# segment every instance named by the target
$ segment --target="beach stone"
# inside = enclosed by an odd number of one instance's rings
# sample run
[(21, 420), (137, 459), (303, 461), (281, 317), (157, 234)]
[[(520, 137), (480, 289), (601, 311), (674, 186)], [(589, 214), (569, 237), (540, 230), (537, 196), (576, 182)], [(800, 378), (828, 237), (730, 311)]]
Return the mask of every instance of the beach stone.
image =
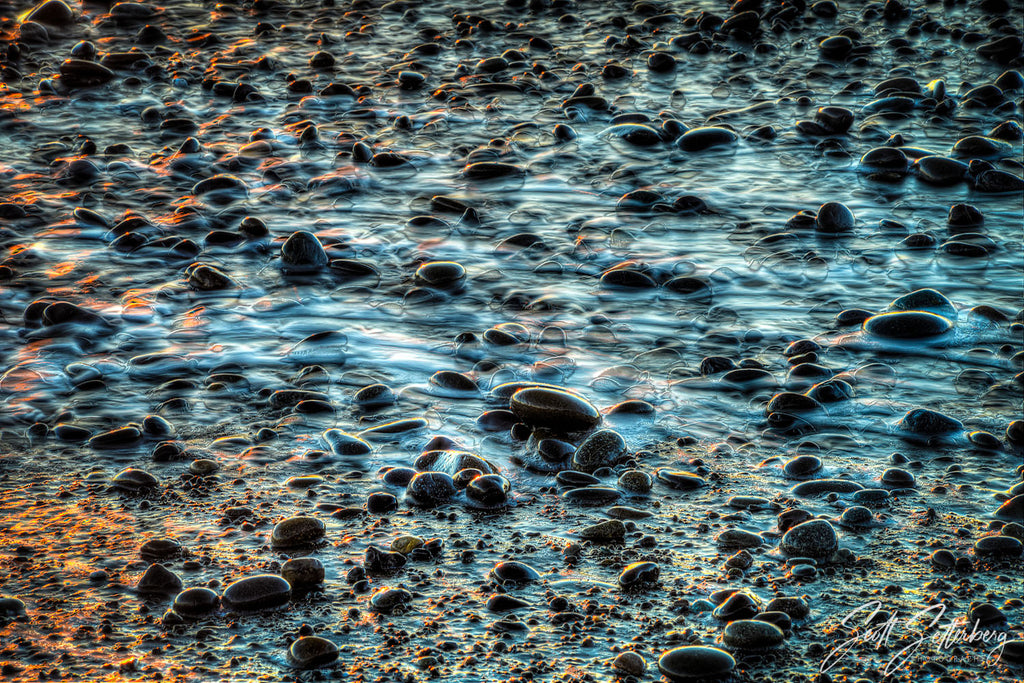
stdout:
[(98, 86), (111, 81), (115, 75), (110, 69), (98, 63), (81, 59), (68, 59), (63, 61), (59, 68), (61, 82), (70, 88), (81, 88)]
[(115, 487), (124, 491), (135, 493), (153, 489), (157, 487), (159, 483), (155, 476), (146, 471), (134, 468), (126, 468), (118, 473), (113, 477), (112, 482)]
[(617, 580), (620, 587), (624, 590), (630, 591), (635, 590), (641, 590), (657, 584), (660, 576), (660, 568), (656, 563), (648, 561), (633, 562), (622, 569)]
[(987, 536), (980, 539), (974, 544), (974, 551), (976, 555), (982, 556), (1019, 557), (1024, 551), (1024, 544), (1019, 540), (1010, 536), (998, 535), (993, 536)]
[(797, 455), (784, 463), (783, 470), (786, 476), (791, 479), (802, 479), (812, 476), (822, 468), (822, 462), (819, 457), (812, 455)]
[(588, 526), (580, 530), (579, 535), (583, 540), (587, 540), (599, 543), (620, 543), (624, 540), (626, 529), (622, 521), (613, 519)]
[(596, 506), (603, 505), (615, 502), (621, 497), (621, 493), (617, 489), (605, 486), (592, 485), (569, 489), (562, 493), (562, 499), (568, 502), (584, 506)]
[(385, 575), (393, 573), (405, 566), (407, 562), (407, 558), (399, 552), (384, 551), (373, 545), (367, 547), (364, 556), (363, 567), (368, 574), (379, 575)]
[(1000, 519), (1015, 521), (1019, 521), (1024, 520), (1024, 494), (1019, 494), (1007, 500), (994, 512), (994, 516)]
[(23, 617), (26, 613), (26, 605), (21, 599), (11, 596), (0, 595), (0, 618), (9, 619), (13, 617)]
[(928, 183), (941, 186), (949, 186), (957, 184), (966, 180), (968, 173), (968, 165), (964, 162), (940, 155), (929, 155), (918, 159), (914, 163), (913, 168), (919, 178)]
[(839, 522), (843, 526), (855, 528), (870, 525), (873, 520), (872, 514), (866, 507), (858, 506), (852, 506), (844, 510), (840, 517)]
[(136, 591), (143, 594), (162, 594), (167, 595), (179, 593), (182, 589), (183, 583), (179, 576), (159, 563), (153, 563), (146, 570), (136, 585)]
[(335, 454), (339, 455), (352, 456), (365, 455), (372, 452), (372, 447), (365, 441), (356, 436), (334, 428), (325, 431), (322, 435), (323, 440)]
[(946, 570), (954, 568), (956, 561), (955, 555), (950, 551), (946, 549), (940, 549), (933, 552), (929, 558), (932, 566), (938, 569)]
[(353, 401), (359, 406), (365, 408), (376, 408), (394, 404), (398, 400), (391, 388), (384, 384), (378, 383), (363, 387), (356, 392), (353, 397)]
[(173, 602), (173, 609), (179, 614), (187, 616), (200, 616), (215, 611), (219, 605), (220, 597), (215, 591), (205, 587), (193, 587), (178, 593)]
[(916, 480), (912, 473), (899, 468), (888, 468), (882, 473), (881, 480), (884, 486), (902, 488), (911, 488), (915, 486)]
[(705, 150), (713, 148), (734, 145), (738, 139), (737, 135), (730, 130), (718, 127), (704, 127), (687, 130), (679, 139), (678, 144), (681, 149), (692, 152)]
[(185, 270), (186, 280), (189, 286), (198, 291), (218, 291), (237, 287), (237, 283), (219, 268), (201, 263), (194, 263)]
[(935, 289), (925, 288), (916, 290), (895, 299), (887, 307), (887, 311), (927, 311), (951, 319), (955, 319), (957, 314), (955, 307), (949, 299)]
[(62, 0), (47, 0), (39, 3), (32, 8), (25, 17), (24, 21), (37, 22), (51, 26), (62, 27), (68, 26), (74, 23), (75, 17), (73, 10)]
[(870, 150), (861, 157), (860, 162), (862, 166), (879, 172), (901, 174), (907, 170), (910, 162), (906, 155), (899, 148), (885, 147), (878, 147)]
[(413, 597), (411, 592), (402, 588), (386, 587), (382, 587), (371, 596), (370, 603), (373, 608), (377, 611), (384, 614), (392, 614), (403, 609), (412, 601)]
[(537, 581), (541, 578), (540, 573), (535, 569), (529, 565), (518, 561), (505, 561), (495, 565), (488, 576), (496, 583), (500, 585), (511, 585), (531, 583)]
[(763, 538), (759, 535), (742, 529), (726, 529), (718, 534), (714, 539), (720, 548), (755, 548), (761, 546), (764, 542)]
[(304, 669), (312, 669), (323, 668), (335, 662), (339, 657), (339, 649), (335, 643), (327, 639), (317, 636), (302, 636), (291, 644), (288, 651), (288, 659), (294, 666)]
[(584, 472), (591, 473), (601, 467), (611, 466), (627, 453), (626, 442), (619, 433), (613, 430), (603, 429), (588, 436), (576, 450), (572, 458), (572, 465), (574, 469)]
[(1012, 146), (1004, 141), (986, 137), (973, 135), (962, 138), (955, 143), (952, 149), (953, 156), (963, 158), (992, 160), (1007, 156), (1012, 153)]
[(960, 421), (938, 412), (922, 408), (917, 408), (907, 412), (899, 422), (897, 427), (907, 433), (919, 435), (939, 435), (962, 431), (964, 427)]
[(716, 618), (725, 621), (731, 621), (737, 619), (742, 619), (751, 618), (760, 611), (760, 601), (744, 591), (734, 591), (726, 597), (724, 601), (713, 610), (712, 615)]
[(723, 650), (712, 647), (691, 645), (668, 650), (659, 657), (658, 664), (659, 671), (671, 681), (679, 682), (704, 680), (727, 676), (735, 668), (736, 662), (732, 656)]
[(974, 180), (974, 189), (980, 193), (1001, 194), (1019, 193), (1024, 190), (1024, 179), (1012, 173), (998, 169), (992, 169), (981, 172)]
[(327, 266), (329, 259), (327, 254), (318, 238), (308, 231), (296, 231), (290, 235), (281, 248), (281, 256), (282, 268), (289, 272), (305, 272), (318, 270)]
[(153, 561), (169, 559), (181, 555), (183, 551), (182, 545), (173, 539), (167, 538), (154, 538), (148, 540), (139, 547), (139, 554), (142, 559)]
[[(134, 426), (126, 426), (98, 434), (89, 439), (88, 443), (90, 447), (103, 450), (126, 448), (138, 444), (142, 438), (142, 433), (140, 429)], [(126, 468), (125, 472), (129, 471), (138, 472), (142, 471), (131, 468)]]
[(612, 506), (606, 511), (609, 516), (616, 519), (631, 520), (648, 519), (654, 516), (652, 512), (627, 506)]
[(320, 560), (310, 557), (288, 559), (281, 568), (281, 576), (294, 588), (304, 588), (322, 584), (325, 578), (325, 568)]
[(817, 400), (805, 395), (792, 392), (783, 392), (773, 396), (766, 406), (765, 411), (766, 415), (777, 412), (792, 414), (814, 412), (824, 408)]
[(438, 289), (452, 289), (461, 285), (467, 277), (466, 269), (460, 264), (452, 261), (437, 261), (422, 264), (415, 272), (414, 278), (417, 284)]
[(810, 608), (804, 597), (794, 596), (779, 596), (769, 601), (765, 608), (765, 612), (770, 612), (775, 611), (784, 613), (794, 620), (802, 620), (809, 616), (810, 612)]
[(462, 470), (469, 469), (475, 469), (484, 474), (495, 474), (499, 471), (495, 465), (478, 455), (470, 452), (458, 450), (429, 450), (417, 457), (414, 466), (417, 470), (441, 472), (453, 475)]
[(240, 579), (230, 584), (224, 589), (223, 598), (226, 607), (238, 610), (254, 610), (267, 609), (280, 606), (288, 602), (291, 596), (291, 586), (283, 577), (272, 574), (263, 574)]
[(854, 113), (850, 110), (844, 107), (834, 106), (825, 106), (819, 108), (815, 114), (815, 121), (824, 127), (829, 133), (838, 135), (846, 133), (851, 127), (854, 121)]
[(466, 495), (468, 499), (486, 508), (496, 508), (507, 505), (511, 484), (504, 476), (496, 474), (483, 474), (473, 478), (466, 487)]
[(1024, 639), (1008, 639), (1002, 645), (999, 655), (999, 662), (1010, 666), (1019, 667), (1024, 666)]
[(510, 398), (511, 409), (521, 421), (536, 427), (545, 427), (562, 432), (570, 432), (587, 430), (596, 426), (601, 420), (600, 414), (594, 406), (583, 398), (565, 391), (540, 387), (523, 388), (515, 393)]
[(647, 662), (642, 656), (634, 652), (628, 651), (623, 652), (616, 656), (612, 663), (613, 670), (627, 676), (639, 677), (643, 676), (647, 668)]
[(407, 494), (414, 503), (425, 507), (434, 507), (448, 503), (458, 492), (451, 475), (441, 472), (428, 471), (418, 473), (411, 479), (407, 488)]
[(298, 516), (283, 520), (274, 527), (271, 537), (271, 542), (275, 547), (290, 548), (311, 545), (323, 539), (326, 531), (326, 526), (321, 520), (307, 516)]
[(822, 56), (827, 59), (840, 60), (846, 57), (852, 50), (854, 46), (853, 42), (848, 36), (842, 35), (834, 35), (825, 38), (819, 42), (819, 50)]
[(838, 202), (827, 202), (819, 208), (815, 221), (816, 228), (819, 232), (834, 234), (851, 231), (855, 226), (855, 218), (853, 214), (845, 205)]
[(723, 633), (723, 642), (727, 647), (740, 650), (761, 650), (775, 647), (783, 643), (786, 634), (777, 626), (766, 621), (742, 619), (728, 623)]
[(689, 490), (699, 488), (706, 485), (706, 481), (698, 475), (688, 472), (671, 470), (663, 468), (656, 471), (656, 477), (658, 480), (672, 488), (682, 490)]
[(797, 525), (788, 530), (782, 538), (780, 546), (785, 553), (793, 556), (815, 558), (826, 558), (832, 555), (839, 547), (838, 535), (833, 527), (827, 520), (811, 520)]
[(650, 474), (636, 469), (623, 472), (619, 477), (617, 481), (617, 487), (625, 492), (630, 493), (643, 495), (649, 493), (653, 486), (653, 479)]
[(952, 323), (946, 317), (923, 311), (906, 311), (879, 314), (865, 320), (863, 324), (864, 331), (875, 336), (892, 339), (923, 339), (939, 336), (949, 331), (952, 327)]

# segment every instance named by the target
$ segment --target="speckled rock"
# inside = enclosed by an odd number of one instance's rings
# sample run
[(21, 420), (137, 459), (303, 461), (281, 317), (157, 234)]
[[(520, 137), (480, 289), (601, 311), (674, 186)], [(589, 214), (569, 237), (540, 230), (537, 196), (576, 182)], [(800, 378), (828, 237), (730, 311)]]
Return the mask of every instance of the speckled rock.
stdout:
[(602, 429), (588, 436), (577, 449), (572, 458), (573, 468), (579, 471), (590, 473), (601, 467), (611, 466), (626, 453), (626, 445), (624, 439), (617, 431)]
[(839, 548), (838, 536), (834, 528), (827, 520), (811, 520), (791, 528), (783, 537), (781, 543), (781, 549), (789, 555), (814, 558), (827, 558)]

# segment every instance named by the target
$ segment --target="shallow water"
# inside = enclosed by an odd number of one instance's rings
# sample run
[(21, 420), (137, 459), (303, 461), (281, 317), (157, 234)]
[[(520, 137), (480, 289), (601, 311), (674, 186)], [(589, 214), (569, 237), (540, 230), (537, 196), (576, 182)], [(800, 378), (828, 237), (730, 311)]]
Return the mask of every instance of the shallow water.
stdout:
[[(909, 156), (949, 155), (956, 141), (1021, 117), (1021, 88), (1006, 88), (998, 105), (971, 108), (967, 93), (1011, 68), (981, 58), (973, 43), (907, 28), (929, 16), (946, 28), (978, 26), (980, 9), (926, 4), (896, 23), (851, 5), (833, 20), (805, 12), (793, 30), (748, 41), (705, 34), (708, 55), (680, 48), (704, 3), (558, 4), (477, 3), (472, 7), (363, 2), (348, 5), (180, 2), (138, 21), (86, 2), (72, 27), (49, 26), (41, 43), (5, 9), (6, 84), (3, 88), (0, 320), (0, 477), (3, 483), (4, 593), (24, 600), (28, 614), (3, 625), (5, 675), (57, 679), (278, 677), (584, 680), (612, 678), (608, 660), (626, 648), (647, 658), (649, 680), (662, 651), (688, 642), (719, 643), (724, 624), (699, 602), (722, 588), (806, 596), (812, 610), (776, 651), (736, 654), (739, 679), (814, 677), (838, 620), (873, 595), (906, 614), (938, 600), (963, 617), (973, 601), (990, 602), (1006, 613), (1002, 633), (1021, 638), (1021, 564), (974, 555), (974, 542), (1000, 529), (995, 495), (1021, 483), (1021, 443), (1008, 437), (1007, 424), (1022, 416), (1021, 192), (987, 193), (975, 182), (931, 186), (910, 172), (882, 179), (859, 159), (899, 134)], [(708, 485), (690, 492), (664, 486), (617, 501), (654, 514), (628, 524), (625, 544), (580, 544), (579, 529), (605, 518), (607, 506), (581, 507), (564, 500), (552, 476), (522, 467), (545, 435), (578, 445), (584, 436), (485, 428), (480, 413), (509, 406), (488, 392), (509, 380), (558, 384), (591, 400), (630, 451), (599, 478), (609, 487), (625, 469), (696, 471)], [(138, 548), (151, 538), (174, 538), (185, 551), (163, 562), (190, 586), (221, 588), (246, 575), (279, 571), (287, 556), (311, 554), (325, 565), (326, 582), (276, 610), (238, 616), (223, 610), (177, 625), (163, 615), (171, 599), (143, 597), (132, 589), (148, 565)], [(795, 495), (781, 464), (796, 454), (816, 454), (824, 465), (814, 476), (893, 490), (864, 529), (836, 526), (849, 558), (823, 560), (812, 579), (789, 574), (775, 515), (792, 506), (835, 521), (852, 502), (850, 494)], [(512, 485), (508, 506), (480, 512), (459, 498), (435, 510), (420, 509), (377, 475), (382, 467), (409, 467), (436, 433), (489, 460)], [(370, 581), (369, 589), (401, 585), (417, 593), (405, 615), (377, 615), (345, 577), (372, 543), (386, 548), (401, 533), (444, 540), (442, 557)], [(952, 301), (952, 330), (929, 338), (886, 339), (836, 319), (848, 308), (880, 313), (897, 297), (927, 287)], [(815, 362), (849, 383), (854, 395), (814, 413), (772, 422), (764, 406), (780, 390), (803, 392), (826, 377), (789, 376), (788, 345), (814, 339)], [(671, 140), (636, 146), (611, 125), (618, 114), (643, 114), (652, 129), (673, 118), (688, 128), (731, 125), (738, 139), (722, 147), (688, 152)], [(93, 40), (102, 55), (140, 47), (146, 61), (99, 87), (75, 88), (52, 76), (79, 40)], [(912, 113), (870, 114), (875, 84), (896, 76), (944, 82), (956, 109), (942, 116), (919, 94)], [(493, 564), (510, 558), (530, 563), (543, 582), (510, 591), (530, 603), (512, 619), (485, 610)], [(340, 646), (341, 658), (329, 671), (295, 669), (285, 655), (303, 623)], [(330, 427), (353, 433), (412, 416), (427, 420), (421, 430), (366, 437), (374, 450), (363, 456), (334, 454), (320, 435)], [(273, 524), (300, 513), (325, 522), (326, 540), (314, 549), (284, 552), (269, 545)], [(60, 437), (57, 425), (76, 425), (92, 436), (156, 415), (170, 423), (110, 449)], [(896, 425), (915, 407), (939, 411), (964, 423), (945, 438), (908, 440)], [(715, 535), (732, 526), (763, 535), (750, 570), (730, 573)], [(333, 263), (297, 272), (282, 259), (282, 245), (297, 230), (316, 234)], [(969, 254), (940, 246), (956, 235), (946, 217), (961, 202), (985, 216)], [(849, 230), (831, 235), (790, 217), (838, 201), (856, 216)], [(771, 382), (737, 386), (700, 369), (709, 355), (768, 371)], [(829, 61), (816, 46), (847, 26), (874, 49), (865, 58)], [(932, 680), (962, 665), (936, 645), (900, 671), (908, 680)], [(619, 570), (642, 558), (661, 565), (660, 586), (638, 594), (618, 590)], [(830, 104), (855, 113), (850, 131), (808, 136), (796, 127)], [(877, 676), (889, 654), (864, 647), (832, 676)], [(974, 646), (962, 670), (999, 681), (1020, 675)], [(431, 286), (416, 269), (436, 261), (455, 261), (467, 272), (456, 286)], [(130, 496), (110, 482), (126, 466), (150, 471), (159, 486)], [(936, 574), (927, 556), (938, 547), (972, 559), (974, 573)], [(355, 403), (356, 391), (378, 382), (391, 387), (395, 401), (370, 410)], [(274, 390), (318, 391), (329, 412), (300, 411)], [(382, 490), (397, 495), (401, 508), (386, 515), (349, 512)], [(467, 163), (513, 163), (515, 172), (498, 179), (467, 178)], [(194, 263), (215, 267), (232, 279), (222, 290), (196, 286)], [(476, 63), (512, 48), (524, 56), (497, 74), (482, 73)], [(645, 275), (646, 288), (614, 287), (601, 275), (624, 268)], [(1019, 138), (990, 163), (1019, 177), (1022, 151)], [(358, 142), (405, 159), (395, 168), (359, 159)], [(463, 372), (475, 389), (442, 388), (430, 379), (437, 371)], [(581, 84), (592, 84), (603, 105), (563, 106)], [(917, 484), (894, 488), (879, 479), (889, 466), (912, 471)], [(632, 398), (654, 406), (651, 415), (614, 414), (608, 409)], [(648, 69), (650, 52), (670, 52), (678, 63), (670, 74)], [(45, 318), (42, 300), (79, 306), (71, 319)], [(545, 603), (554, 594), (568, 595), (578, 613), (571, 620)], [(315, 95), (330, 82), (354, 86), (364, 97)], [(261, 97), (234, 103), (228, 83), (248, 82)], [(202, 457), (218, 462), (214, 476), (190, 476), (189, 462)], [(224, 173), (241, 181), (210, 191), (196, 183)], [(138, 45), (145, 24), (162, 27), (165, 41)], [(422, 73), (422, 88), (400, 89), (398, 71)], [(267, 236), (240, 233), (248, 215), (266, 223)], [(759, 510), (729, 506), (736, 495), (764, 497)], [(696, 292), (663, 286), (674, 277), (695, 277)], [(602, 78), (608, 59), (627, 68), (625, 78)], [(309, 66), (320, 49), (335, 56), (331, 69)], [(153, 457), (165, 440), (179, 445), (178, 458)], [(310, 81), (309, 93), (288, 90), (287, 75)], [(911, 234), (931, 236), (925, 249), (900, 245)], [(230, 520), (226, 510), (245, 506), (253, 512), (246, 521)], [(636, 206), (623, 196), (638, 189), (656, 193)], [(769, 141), (750, 134), (763, 125), (775, 130)], [(575, 139), (559, 139), (557, 125), (571, 125)]]

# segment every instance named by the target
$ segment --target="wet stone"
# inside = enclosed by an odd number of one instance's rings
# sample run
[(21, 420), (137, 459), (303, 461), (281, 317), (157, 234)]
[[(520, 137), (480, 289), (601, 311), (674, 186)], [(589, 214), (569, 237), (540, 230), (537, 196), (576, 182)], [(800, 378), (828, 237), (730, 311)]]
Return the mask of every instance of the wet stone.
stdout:
[(656, 474), (657, 480), (673, 489), (684, 490), (690, 490), (699, 488), (706, 485), (706, 481), (698, 475), (689, 472), (664, 469), (659, 469)]
[(830, 523), (824, 520), (812, 520), (797, 525), (786, 532), (781, 541), (781, 549), (789, 555), (800, 557), (827, 558), (839, 548), (838, 535)]
[(642, 590), (653, 587), (658, 583), (660, 575), (660, 568), (656, 563), (648, 561), (641, 561), (627, 565), (620, 573), (617, 580), (619, 585), (623, 590), (630, 591)]
[(419, 472), (411, 479), (407, 488), (407, 494), (412, 501), (419, 505), (426, 507), (435, 507), (450, 502), (457, 492), (453, 479), (449, 474), (442, 472), (428, 472)]
[(863, 326), (864, 331), (875, 336), (892, 339), (925, 339), (934, 337), (947, 333), (953, 326), (947, 318), (932, 313), (920, 311), (907, 311), (887, 313), (876, 315), (864, 321)]
[(192, 587), (178, 593), (173, 602), (173, 609), (178, 613), (184, 616), (201, 616), (214, 611), (219, 607), (220, 597), (215, 591), (205, 587)]
[(820, 232), (831, 234), (847, 232), (855, 228), (855, 219), (853, 213), (843, 204), (836, 202), (829, 202), (822, 205), (817, 212), (816, 223), (816, 229)]
[(730, 146), (734, 145), (739, 138), (732, 130), (716, 127), (693, 128), (684, 133), (678, 142), (679, 147), (685, 151), (693, 152), (706, 150), (717, 147)]
[(728, 621), (751, 618), (757, 614), (760, 610), (760, 601), (743, 591), (734, 591), (717, 607), (713, 610), (712, 615), (718, 620)]
[(223, 593), (223, 600), (226, 607), (237, 610), (249, 611), (273, 608), (287, 603), (291, 596), (291, 585), (281, 576), (270, 574), (263, 574), (239, 579), (226, 587)]
[(384, 614), (392, 614), (404, 610), (411, 602), (413, 598), (412, 593), (407, 590), (401, 588), (383, 587), (376, 592), (371, 596), (370, 603), (375, 610)]
[(907, 412), (898, 423), (898, 428), (908, 433), (918, 435), (942, 435), (963, 430), (963, 424), (955, 419), (938, 412), (922, 408), (918, 408)]
[(173, 539), (167, 538), (155, 538), (147, 541), (140, 546), (139, 550), (139, 554), (142, 559), (153, 561), (158, 560), (164, 560), (177, 557), (182, 554), (183, 550), (182, 545)]
[(623, 522), (614, 519), (587, 526), (580, 530), (579, 535), (582, 539), (600, 543), (608, 543), (623, 542), (626, 530)]
[(647, 668), (647, 662), (642, 656), (634, 652), (622, 652), (613, 659), (612, 664), (612, 669), (624, 675), (639, 677), (643, 676)]
[(595, 407), (583, 398), (564, 391), (539, 387), (521, 389), (511, 396), (510, 405), (513, 412), (523, 421), (531, 425), (566, 432), (580, 431), (592, 428), (600, 422), (600, 415)]
[(154, 563), (149, 566), (136, 585), (137, 592), (144, 594), (154, 594), (171, 595), (179, 593), (182, 589), (183, 585), (181, 578), (176, 574), (159, 563)]
[(762, 545), (765, 541), (758, 534), (741, 529), (728, 529), (719, 533), (715, 538), (716, 542), (720, 548), (755, 548)]
[(499, 562), (491, 571), (489, 575), (494, 582), (500, 585), (514, 585), (531, 583), (537, 581), (541, 578), (539, 572), (529, 565), (522, 562), (514, 561)]
[(617, 482), (618, 488), (625, 492), (635, 494), (644, 495), (650, 492), (653, 486), (653, 478), (648, 473), (638, 470), (627, 470), (620, 475)]
[(785, 638), (783, 631), (776, 625), (758, 620), (749, 620), (741, 619), (729, 623), (723, 633), (723, 643), (731, 649), (744, 650), (760, 650), (775, 647), (781, 644)]
[(274, 528), (271, 535), (271, 542), (275, 547), (288, 548), (300, 547), (315, 544), (324, 538), (326, 530), (325, 524), (321, 520), (306, 516), (298, 516), (281, 521)]
[(281, 258), (282, 268), (288, 272), (305, 272), (318, 270), (324, 268), (328, 263), (328, 256), (318, 238), (308, 231), (298, 231), (291, 234), (281, 247)]
[(124, 491), (132, 493), (136, 493), (154, 489), (160, 484), (155, 476), (143, 470), (132, 468), (127, 468), (116, 474), (111, 481), (115, 487)]
[(1019, 557), (1024, 551), (1024, 547), (1020, 540), (1007, 536), (997, 535), (995, 536), (987, 536), (980, 539), (974, 544), (974, 551), (976, 555), (981, 556), (1012, 557)]
[(302, 636), (293, 642), (288, 649), (288, 659), (295, 666), (302, 669), (313, 669), (326, 667), (338, 660), (340, 653), (336, 644), (330, 640), (317, 636)]
[(622, 436), (617, 432), (605, 429), (593, 433), (584, 440), (573, 455), (572, 462), (574, 469), (584, 472), (593, 473), (597, 468), (614, 465), (626, 452), (626, 445)]
[(325, 578), (325, 567), (318, 559), (310, 557), (288, 559), (281, 568), (281, 576), (295, 589), (305, 588), (322, 584)]
[(658, 664), (659, 671), (672, 682), (698, 681), (704, 679), (714, 679), (728, 675), (736, 667), (736, 662), (731, 655), (720, 649), (712, 647), (691, 645), (676, 648), (665, 652), (659, 657)]

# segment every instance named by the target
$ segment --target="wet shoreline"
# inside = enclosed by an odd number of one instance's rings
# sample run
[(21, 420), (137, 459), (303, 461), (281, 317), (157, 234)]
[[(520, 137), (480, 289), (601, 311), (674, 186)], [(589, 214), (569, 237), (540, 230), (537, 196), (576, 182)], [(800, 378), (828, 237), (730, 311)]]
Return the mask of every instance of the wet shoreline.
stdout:
[[(0, 674), (12, 680), (764, 680), (1016, 681), (1023, 665), (1024, 370), (1021, 4), (1006, 0), (973, 3), (693, 2), (578, 3), (550, 0), (437, 4), (365, 1), (101, 3), (0, 3), (0, 540)], [(973, 625), (987, 640), (937, 636)], [(922, 626), (911, 619), (928, 608), (942, 620)], [(921, 647), (903, 661), (893, 656), (920, 637)]]

